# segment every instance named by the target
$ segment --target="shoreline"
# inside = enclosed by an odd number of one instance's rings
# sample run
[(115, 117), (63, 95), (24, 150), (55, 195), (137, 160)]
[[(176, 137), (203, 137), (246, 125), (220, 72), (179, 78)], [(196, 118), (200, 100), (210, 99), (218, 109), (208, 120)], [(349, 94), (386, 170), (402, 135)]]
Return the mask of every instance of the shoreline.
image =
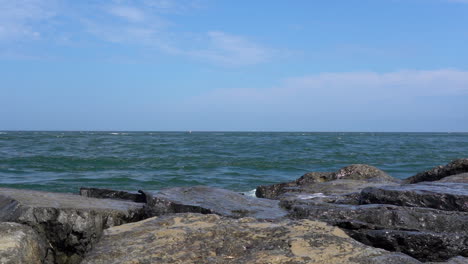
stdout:
[[(94, 188), (81, 188), (80, 194), (55, 193), (16, 189), (0, 188), (0, 231), (2, 239), (15, 247), (0, 247), (0, 258), (6, 258), (13, 263), (75, 264), (80, 263), (131, 263), (145, 261), (161, 263), (196, 263), (200, 260), (211, 263), (329, 263), (422, 263), (466, 263), (468, 255), (468, 229), (468, 159), (459, 159), (448, 164), (425, 171), (403, 180), (396, 179), (372, 166), (360, 164), (351, 165), (332, 172), (310, 172), (291, 182), (260, 186), (256, 190), (256, 198), (231, 191), (207, 186), (177, 187), (154, 192), (141, 191), (131, 192)], [(21, 232), (24, 238), (15, 241)], [(261, 242), (256, 240), (258, 236), (263, 237)]]

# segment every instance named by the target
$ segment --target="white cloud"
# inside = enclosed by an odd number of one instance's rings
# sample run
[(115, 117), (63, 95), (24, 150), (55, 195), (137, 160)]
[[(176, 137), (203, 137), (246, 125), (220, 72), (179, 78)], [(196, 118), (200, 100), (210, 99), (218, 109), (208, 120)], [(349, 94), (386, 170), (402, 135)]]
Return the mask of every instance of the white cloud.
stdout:
[(205, 41), (206, 48), (202, 49), (185, 51), (186, 53), (194, 57), (225, 65), (245, 65), (261, 63), (267, 61), (273, 54), (273, 50), (261, 46), (241, 36), (232, 35), (221, 31), (213, 31), (207, 33)]
[(421, 98), (429, 96), (449, 96), (468, 95), (468, 71), (464, 71), (448, 69), (425, 71), (410, 70), (385, 73), (368, 72), (324, 73), (285, 79), (280, 85), (266, 89), (250, 88), (228, 89), (220, 89), (192, 98), (183, 104), (191, 107), (205, 105), (209, 105), (236, 111), (258, 111), (258, 109), (265, 109), (269, 111), (295, 111), (299, 109), (311, 111), (333, 111), (337, 109), (342, 112), (348, 109), (359, 108), (364, 109), (367, 105), (378, 106), (375, 102), (395, 103), (395, 107), (400, 103), (412, 98)]
[[(253, 41), (245, 36), (235, 35), (220, 31), (192, 32), (184, 30), (183, 25), (175, 25), (165, 17), (165, 13), (174, 12), (178, 13), (198, 8), (201, 0), (184, 0), (180, 1), (168, 0), (113, 0), (104, 4), (76, 3), (58, 0), (0, 0), (0, 40), (9, 40), (39, 38), (44, 34), (57, 44), (62, 39), (67, 39), (68, 43), (73, 43), (73, 35), (92, 34), (100, 41), (130, 45), (134, 48), (141, 49), (154, 53), (155, 51), (205, 62), (229, 66), (239, 66), (256, 64), (265, 62), (275, 55), (275, 51)], [(58, 31), (51, 34), (50, 30), (55, 26), (57, 21), (52, 21), (59, 15), (67, 17), (68, 21), (58, 21), (65, 26), (82, 26), (73, 32)]]
[(145, 17), (145, 15), (143, 11), (137, 8), (129, 6), (113, 6), (109, 8), (108, 12), (113, 15), (123, 18), (132, 22), (140, 22), (144, 21)]
[(91, 19), (83, 20), (88, 32), (106, 41), (128, 44), (146, 48), (154, 48), (162, 52), (217, 64), (229, 66), (236, 66), (249, 65), (261, 63), (268, 61), (274, 54), (273, 50), (256, 43), (243, 36), (234, 35), (219, 31), (210, 31), (205, 33), (175, 32), (171, 31), (170, 25), (171, 23), (160, 16), (155, 14), (154, 9), (161, 8), (165, 9), (174, 8), (180, 8), (180, 2), (176, 5), (174, 1), (149, 1), (142, 2), (138, 5), (123, 5), (119, 1), (116, 5), (106, 7), (106, 13), (114, 17), (123, 18), (124, 20), (118, 22), (118, 26), (116, 26), (116, 21), (111, 18)]
[(0, 0), (0, 40), (13, 40), (23, 38), (37, 38), (41, 36), (40, 24), (56, 16), (58, 9), (57, 2), (53, 0), (46, 1), (40, 0)]

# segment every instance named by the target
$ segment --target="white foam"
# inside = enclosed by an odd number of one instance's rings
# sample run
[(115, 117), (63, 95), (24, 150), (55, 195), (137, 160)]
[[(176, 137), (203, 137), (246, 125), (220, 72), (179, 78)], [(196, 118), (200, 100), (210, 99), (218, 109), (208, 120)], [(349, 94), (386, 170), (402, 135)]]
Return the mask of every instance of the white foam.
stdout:
[(305, 200), (310, 199), (319, 198), (328, 197), (322, 193), (315, 193), (313, 194), (301, 195), (297, 195), (297, 198)]
[(256, 189), (254, 189), (252, 190), (247, 192), (243, 192), (244, 195), (252, 197), (256, 197), (255, 192), (256, 194)]

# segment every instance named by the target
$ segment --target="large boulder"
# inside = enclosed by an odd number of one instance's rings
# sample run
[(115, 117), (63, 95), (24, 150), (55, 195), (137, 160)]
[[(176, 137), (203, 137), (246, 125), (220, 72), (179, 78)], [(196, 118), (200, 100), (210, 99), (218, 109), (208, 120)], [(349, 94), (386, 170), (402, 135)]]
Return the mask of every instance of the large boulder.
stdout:
[(459, 174), (466, 173), (468, 172), (468, 158), (464, 158), (462, 159), (458, 159), (446, 165), (442, 166), (438, 166), (432, 169), (417, 174), (404, 180), (405, 183), (409, 183), (411, 184), (426, 181), (437, 181), (448, 176)]
[(407, 256), (366, 246), (352, 239), (341, 230), (321, 222), (306, 220), (295, 221), (285, 220), (278, 222), (266, 222), (250, 218), (234, 219), (221, 217), (217, 215), (185, 214), (151, 218), (143, 221), (111, 228), (105, 231), (105, 235), (92, 252), (88, 253), (82, 264), (143, 263), (221, 263), (225, 264), (262, 263), (292, 263), (296, 264), (307, 263), (358, 263), (362, 264), (411, 263), (417, 264), (421, 262)]
[(143, 204), (117, 200), (88, 198), (77, 195), (69, 194), (0, 188), (0, 222), (15, 222), (30, 226), (41, 236), (47, 240), (50, 245), (48, 249), (51, 262), (60, 263), (79, 263), (85, 252), (89, 251), (101, 235), (104, 229), (110, 227), (140, 220), (144, 218)]
[(461, 211), (468, 212), (468, 183), (432, 182), (430, 183), (407, 184), (399, 186), (368, 187), (362, 190), (360, 200), (361, 204), (391, 204), (403, 206), (420, 207), (425, 207), (453, 211)]
[(355, 164), (342, 168), (335, 172), (312, 172), (306, 174), (294, 181), (290, 182), (257, 187), (256, 192), (256, 196), (263, 198), (274, 199), (281, 199), (290, 196), (305, 197), (316, 194), (331, 195), (340, 195), (354, 193), (358, 192), (365, 187), (370, 186), (379, 186), (383, 184), (396, 184), (400, 181), (395, 179), (379, 169), (372, 166), (361, 164)]
[(41, 264), (45, 262), (46, 254), (46, 242), (30, 227), (16, 223), (4, 222), (0, 222), (0, 264), (22, 264), (26, 263), (31, 264)]
[(459, 255), (468, 256), (468, 244), (464, 243), (468, 240), (468, 213), (460, 211), (450, 211), (428, 208), (378, 204), (354, 205), (327, 203), (319, 199), (298, 201), (294, 200), (283, 200), (282, 205), (290, 211), (290, 217), (300, 219), (310, 219), (324, 221), (344, 229), (350, 236), (365, 244), (393, 251), (403, 252), (422, 261), (443, 261)]

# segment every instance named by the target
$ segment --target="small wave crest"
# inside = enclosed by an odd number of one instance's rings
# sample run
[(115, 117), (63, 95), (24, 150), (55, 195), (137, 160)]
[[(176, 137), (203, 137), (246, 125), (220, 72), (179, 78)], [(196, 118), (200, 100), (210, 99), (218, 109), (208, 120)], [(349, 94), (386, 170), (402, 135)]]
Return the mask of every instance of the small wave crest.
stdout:
[(311, 199), (318, 198), (328, 197), (322, 193), (315, 193), (313, 194), (301, 195), (297, 195), (297, 198), (304, 200), (305, 200)]
[(245, 196), (256, 197), (256, 189), (254, 189), (246, 192), (242, 192), (242, 194), (247, 195)]

